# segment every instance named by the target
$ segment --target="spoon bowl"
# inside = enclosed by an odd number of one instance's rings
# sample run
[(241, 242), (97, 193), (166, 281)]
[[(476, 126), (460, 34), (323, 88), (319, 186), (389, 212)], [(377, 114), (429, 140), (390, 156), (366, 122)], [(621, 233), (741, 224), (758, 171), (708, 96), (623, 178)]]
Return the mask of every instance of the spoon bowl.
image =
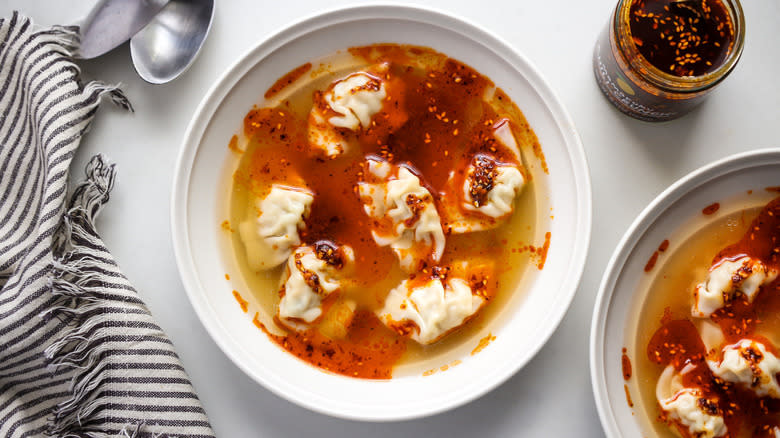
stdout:
[(167, 83), (180, 75), (192, 64), (204, 42), (211, 27), (214, 13), (214, 0), (171, 0), (147, 25), (130, 40), (131, 55), (135, 69), (142, 79), (153, 84)]

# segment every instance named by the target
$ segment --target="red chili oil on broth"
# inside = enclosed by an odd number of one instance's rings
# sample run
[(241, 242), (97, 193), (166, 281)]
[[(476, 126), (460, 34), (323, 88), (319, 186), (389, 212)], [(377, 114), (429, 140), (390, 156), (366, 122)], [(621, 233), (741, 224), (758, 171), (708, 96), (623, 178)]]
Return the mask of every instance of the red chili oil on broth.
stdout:
[(716, 202), (714, 203), (709, 205), (702, 209), (702, 214), (707, 215), (711, 215), (715, 213), (719, 210), (720, 206), (720, 204)]
[[(636, 356), (640, 393), (651, 419), (657, 417), (656, 430), (660, 436), (674, 436), (670, 428), (677, 428), (680, 435), (687, 437), (692, 435), (678, 423), (671, 421), (660, 407), (655, 397), (655, 386), (662, 371), (669, 364), (679, 371), (687, 367), (682, 380), (684, 386), (699, 389), (702, 397), (709, 400), (711, 412), (723, 416), (729, 437), (736, 438), (742, 437), (773, 436), (764, 433), (780, 421), (780, 400), (767, 397), (760, 398), (753, 392), (717, 378), (707, 365), (706, 360), (720, 360), (719, 352), (707, 352), (696, 325), (702, 319), (691, 317), (692, 290), (696, 282), (703, 281), (710, 266), (722, 260), (734, 260), (744, 256), (749, 256), (760, 260), (772, 269), (780, 268), (780, 197), (761, 208), (739, 212), (717, 220), (695, 235), (672, 255), (662, 275), (658, 276), (651, 289), (659, 291), (657, 296), (647, 302), (640, 317), (638, 343), (639, 351), (646, 351), (646, 355)], [(763, 343), (768, 351), (776, 355), (780, 339), (780, 280), (776, 280), (761, 288), (751, 304), (741, 292), (707, 319), (719, 325), (725, 337), (725, 345), (733, 345), (744, 338)], [(715, 254), (714, 258), (707, 258), (706, 253)]]
[[(352, 247), (355, 257), (354, 286), (344, 293), (357, 303), (357, 310), (341, 337), (325, 336), (316, 326), (300, 333), (288, 329), (283, 336), (264, 329), (269, 338), (304, 361), (328, 371), (360, 378), (391, 378), (395, 365), (443, 352), (475, 332), (505, 304), (530, 262), (528, 254), (511, 254), (511, 246), (541, 244), (531, 241), (535, 227), (534, 185), (529, 172), (522, 170), (527, 183), (516, 200), (514, 216), (494, 230), (458, 235), (446, 233), (446, 246), (439, 266), (462, 260), (486, 261), (493, 269), (492, 277), (485, 280), (484, 297), (488, 304), (468, 322), (432, 345), (424, 346), (401, 336), (381, 323), (373, 311), (382, 307), (387, 293), (405, 277), (391, 248), (376, 245), (371, 232), (377, 223), (366, 215), (355, 188), (362, 175), (365, 156), (373, 155), (399, 165), (409, 165), (434, 197), (437, 207), (453, 198), (450, 172), (461, 188), (466, 169), (474, 153), (487, 152), (501, 162), (521, 164), (492, 134), (495, 125), (507, 118), (523, 155), (535, 158), (546, 169), (539, 142), (520, 111), (499, 89), (488, 103), (484, 96), (495, 87), (491, 81), (466, 65), (426, 48), (392, 45), (351, 48), (350, 53), (364, 65), (388, 64), (382, 80), (387, 81), (387, 96), (382, 110), (373, 116), (370, 127), (358, 130), (349, 139), (349, 148), (335, 160), (310, 154), (307, 132), (309, 110), (328, 84), (362, 68), (336, 72), (292, 92), (287, 100), (273, 108), (253, 108), (244, 118), (243, 128), (248, 146), (233, 177), (232, 222), (240, 221), (252, 195), (263, 197), (273, 184), (308, 187), (315, 195), (303, 230), (299, 232), (303, 245), (325, 240)], [(265, 272), (253, 272), (244, 262), (243, 271), (266, 315), (273, 315), (278, 301), (278, 283), (284, 267)], [(270, 90), (277, 94), (312, 68), (308, 64), (281, 78)], [(548, 231), (540, 261), (542, 267), (551, 236)], [(243, 249), (237, 236), (232, 236), (239, 260)], [(421, 281), (430, 277), (426, 270), (416, 274)], [(477, 272), (470, 281), (484, 280)], [(514, 245), (500, 244), (507, 240)]]
[(406, 352), (406, 340), (386, 328), (372, 312), (358, 311), (355, 316), (346, 338), (342, 340), (332, 340), (315, 329), (309, 329), (302, 332), (290, 331), (287, 335), (281, 336), (270, 333), (260, 324), (261, 329), (275, 342), (290, 353), (311, 364), (328, 371), (352, 377), (374, 379), (388, 379), (392, 377), (393, 364)]
[(623, 352), (621, 356), (621, 367), (624, 380), (629, 380), (632, 376), (632, 367), (630, 359), (626, 353), (626, 348), (623, 348)]

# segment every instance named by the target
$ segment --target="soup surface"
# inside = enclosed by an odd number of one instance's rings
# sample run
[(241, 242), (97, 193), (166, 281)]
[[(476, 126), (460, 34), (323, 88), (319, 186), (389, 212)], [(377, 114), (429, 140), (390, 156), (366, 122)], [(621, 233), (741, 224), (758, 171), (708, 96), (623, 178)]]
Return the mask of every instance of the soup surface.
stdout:
[[(233, 252), (249, 290), (234, 292), (240, 302), (249, 294), (260, 306), (249, 314), (275, 343), (312, 365), (337, 373), (360, 378), (389, 378), (402, 366), (423, 362), (478, 338), (486, 320), (496, 318), (518, 292), (530, 270), (542, 270), (551, 236), (537, 218), (550, 216), (538, 210), (538, 175), (548, 171), (538, 140), (516, 105), (487, 78), (462, 63), (427, 48), (393, 45), (358, 47), (300, 67), (280, 78), (265, 94), (265, 106), (252, 108), (244, 119), (242, 132), (228, 146), (241, 156), (233, 177), (229, 220), (224, 227), (231, 237)], [(263, 232), (289, 219), (294, 223), (280, 233)], [(394, 203), (389, 199), (399, 189), (405, 194)], [(287, 216), (270, 217), (277, 209)]]
[[(699, 230), (668, 255), (653, 283), (639, 319), (633, 364), (639, 392), (639, 403), (652, 423), (653, 430), (659, 437), (775, 437), (780, 419), (780, 393), (774, 390), (780, 370), (777, 348), (780, 344), (780, 282), (776, 279), (780, 238), (780, 197), (764, 207), (746, 209), (720, 217)], [(703, 209), (705, 215), (717, 211), (718, 203)]]

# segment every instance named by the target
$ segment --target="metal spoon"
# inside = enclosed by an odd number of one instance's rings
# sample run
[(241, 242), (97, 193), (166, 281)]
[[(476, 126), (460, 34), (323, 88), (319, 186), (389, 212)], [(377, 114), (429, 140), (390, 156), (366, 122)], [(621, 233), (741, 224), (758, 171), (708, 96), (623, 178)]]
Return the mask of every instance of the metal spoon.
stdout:
[(101, 0), (92, 10), (89, 15), (80, 26), (80, 45), (78, 54), (81, 59), (91, 59), (108, 52), (117, 47), (129, 39), (150, 22), (157, 13), (167, 4), (169, 0)]
[(145, 81), (154, 84), (166, 83), (176, 78), (191, 65), (203, 44), (212, 24), (214, 12), (214, 0), (171, 0), (152, 20), (149, 24), (130, 39), (131, 56), (136, 70)]

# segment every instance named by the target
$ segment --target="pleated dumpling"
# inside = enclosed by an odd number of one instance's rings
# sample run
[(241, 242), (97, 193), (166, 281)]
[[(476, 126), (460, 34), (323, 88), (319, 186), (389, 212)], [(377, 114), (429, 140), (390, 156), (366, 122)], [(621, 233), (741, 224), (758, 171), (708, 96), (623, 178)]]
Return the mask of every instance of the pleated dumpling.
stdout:
[(328, 241), (320, 241), (313, 245), (308, 245), (297, 247), (289, 257), (280, 294), (281, 298), (278, 310), (278, 318), (284, 325), (294, 329), (304, 329), (319, 319), (325, 311), (323, 307), (325, 301), (334, 294), (338, 293), (346, 280), (345, 274), (354, 262), (354, 255), (350, 246), (340, 246)]
[(477, 212), (496, 220), (502, 220), (513, 213), (515, 199), (524, 185), (525, 180), (522, 174), (515, 165), (499, 162), (491, 156), (483, 154), (476, 154), (469, 166), (463, 186), (463, 208), (469, 211)]
[(265, 270), (275, 268), (284, 262), (290, 255), (293, 249), (301, 243), (299, 230), (305, 227), (305, 219), (309, 213), (314, 196), (309, 190), (302, 188), (273, 185), (269, 193), (263, 198), (257, 198), (254, 203), (254, 208), (249, 209), (248, 218), (239, 225), (239, 234), (246, 250), (248, 264), (254, 270)]
[(751, 303), (755, 297), (760, 287), (770, 283), (776, 279), (778, 274), (777, 270), (770, 268), (760, 261), (746, 256), (735, 260), (722, 260), (711, 267), (705, 281), (697, 285), (694, 289), (694, 304), (692, 310), (692, 315), (698, 317), (708, 317), (734, 299), (737, 292), (742, 293)]
[(433, 343), (464, 323), (481, 308), (485, 301), (481, 296), (472, 293), (472, 289), (465, 280), (458, 278), (444, 280), (439, 278), (431, 278), (424, 282), (405, 280), (397, 287), (390, 291), (383, 306), (377, 313), (378, 317), (387, 326), (402, 335), (410, 338), (421, 344)]
[(408, 272), (413, 272), (419, 269), (422, 264), (433, 265), (441, 259), (445, 245), (445, 238), (438, 212), (435, 205), (433, 196), (427, 188), (423, 187), (419, 178), (409, 167), (395, 165), (376, 157), (370, 157), (365, 163), (363, 179), (358, 185), (358, 193), (364, 206), (364, 210), (374, 221), (372, 235), (376, 243), (382, 246), (390, 246), (398, 257), (401, 267)]
[(490, 300), (497, 287), (494, 265), (491, 261), (474, 259), (469, 261), (457, 262), (449, 266), (436, 266), (411, 276), (389, 292), (382, 308), (375, 313), (388, 328), (421, 344), (432, 344), (464, 324), (478, 313), (484, 304)]
[(725, 436), (728, 431), (724, 419), (723, 414), (718, 406), (717, 401), (706, 397), (699, 388), (687, 387), (683, 385), (683, 376), (696, 367), (689, 364), (679, 372), (671, 365), (667, 366), (658, 380), (656, 387), (656, 397), (662, 410), (664, 411), (668, 421), (672, 422), (676, 427), (690, 436), (704, 438), (713, 438)]
[(708, 360), (707, 362), (713, 374), (727, 382), (733, 383), (753, 392), (759, 397), (769, 397), (780, 399), (780, 387), (778, 383), (777, 376), (780, 371), (780, 361), (763, 343), (749, 339), (743, 339), (735, 344), (726, 346), (722, 351), (722, 358), (718, 361)]
[(335, 158), (346, 152), (348, 148), (348, 142), (340, 130), (356, 131), (362, 129), (368, 129), (374, 116), (382, 109), (387, 95), (385, 83), (378, 75), (371, 74), (364, 72), (356, 72), (341, 80), (334, 83), (323, 93), (315, 93), (313, 106), (309, 116), (309, 125), (308, 129), (309, 143), (313, 151), (331, 158)]
[(442, 206), (443, 212), (443, 224), (446, 230), (456, 234), (488, 230), (501, 225), (514, 213), (516, 201), (526, 183), (526, 179), (519, 149), (508, 120), (502, 119), (492, 127), (492, 135), (484, 140), (485, 145), (477, 148), (478, 152), (468, 155), (463, 163), (464, 172), (451, 172), (446, 189), (447, 195), (450, 201)]

